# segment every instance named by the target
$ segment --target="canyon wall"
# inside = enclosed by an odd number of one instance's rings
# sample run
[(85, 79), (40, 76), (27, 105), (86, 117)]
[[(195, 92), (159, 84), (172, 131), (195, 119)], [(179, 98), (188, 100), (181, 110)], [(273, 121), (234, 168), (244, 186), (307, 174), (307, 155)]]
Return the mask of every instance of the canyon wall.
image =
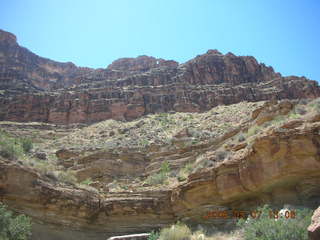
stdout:
[(170, 60), (157, 59), (153, 57), (143, 56), (118, 59), (104, 69), (95, 69), (78, 67), (71, 63), (61, 63), (40, 57), (18, 45), (16, 38), (13, 34), (0, 30), (0, 120), (19, 121), (37, 121), (61, 124), (78, 123), (91, 123), (107, 119), (130, 120), (152, 113), (175, 111), (180, 112), (202, 112), (221, 104), (230, 104), (242, 101), (256, 101), (272, 99), (279, 99), (312, 98), (320, 96), (320, 89), (316, 81), (309, 80), (304, 77), (282, 77), (280, 73), (274, 72), (273, 68), (257, 62), (256, 58), (249, 56), (236, 56), (230, 53), (224, 55), (216, 50), (210, 50), (183, 64)]

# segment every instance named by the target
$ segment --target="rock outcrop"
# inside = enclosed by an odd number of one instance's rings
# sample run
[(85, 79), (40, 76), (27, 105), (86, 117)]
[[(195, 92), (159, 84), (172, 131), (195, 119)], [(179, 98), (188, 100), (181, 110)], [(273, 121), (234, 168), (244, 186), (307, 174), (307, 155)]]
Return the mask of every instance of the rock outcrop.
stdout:
[[(290, 110), (294, 109), (297, 101), (266, 102), (253, 113), (251, 119), (243, 123), (243, 125), (209, 141), (194, 145), (178, 144), (176, 151), (168, 151), (168, 146), (155, 147), (151, 145), (152, 151), (143, 151), (130, 155), (130, 149), (121, 153), (93, 150), (82, 153), (66, 149), (56, 152), (66, 171), (74, 168), (78, 173), (81, 180), (88, 176), (108, 172), (113, 172), (113, 177), (121, 176), (124, 168), (131, 170), (126, 174), (145, 179), (146, 175), (152, 175), (154, 166), (169, 158), (172, 170), (181, 168), (190, 156), (195, 166), (203, 166), (189, 175), (187, 179), (172, 188), (165, 186), (154, 188), (146, 187), (143, 191), (131, 188), (121, 191), (94, 191), (90, 188), (86, 189), (73, 185), (67, 185), (37, 172), (35, 168), (27, 167), (21, 162), (14, 162), (0, 158), (0, 200), (14, 209), (32, 216), (36, 223), (34, 227), (34, 239), (79, 239), (103, 239), (112, 236), (141, 232), (148, 232), (156, 228), (164, 227), (178, 220), (194, 223), (224, 224), (231, 219), (217, 219), (205, 218), (208, 212), (214, 210), (249, 210), (265, 203), (281, 206), (285, 204), (311, 206), (319, 206), (320, 192), (319, 184), (320, 178), (320, 116), (318, 110), (310, 111), (319, 108), (319, 102), (308, 103), (309, 112), (296, 116), (291, 116)], [(185, 134), (181, 133), (183, 137), (178, 139), (188, 138), (191, 133)], [(97, 179), (102, 183), (109, 183), (108, 179)], [(228, 154), (221, 154), (223, 148)], [(259, 128), (259, 124), (264, 124), (264, 128)], [(264, 118), (273, 113), (273, 117)], [(245, 136), (245, 142), (239, 138)]]
[(244, 56), (236, 56), (231, 53), (224, 55), (216, 50), (211, 50), (183, 64), (175, 62), (146, 56), (142, 56), (135, 58), (123, 58), (115, 61), (104, 69), (94, 69), (78, 67), (71, 63), (61, 63), (39, 57), (28, 50), (19, 46), (14, 35), (1, 30), (0, 35), (0, 120), (19, 121), (36, 121), (62, 124), (79, 123), (90, 123), (108, 119), (131, 120), (150, 113), (175, 111), (182, 112), (202, 112), (221, 104), (230, 104), (245, 101), (256, 101), (274, 99), (314, 98), (320, 96), (320, 89), (316, 82), (302, 77), (283, 77), (273, 69), (257, 62), (254, 57)]
[(16, 210), (32, 216), (35, 223), (34, 230), (33, 239), (39, 240), (72, 239), (105, 239), (109, 236), (118, 235), (133, 232), (141, 232), (152, 229), (156, 226), (161, 227), (171, 223), (175, 218), (170, 205), (170, 191), (157, 191), (131, 194), (129, 193), (116, 194), (107, 197), (90, 191), (71, 186), (60, 186), (53, 182), (49, 182), (41, 177), (33, 170), (16, 165), (0, 159), (0, 200)]

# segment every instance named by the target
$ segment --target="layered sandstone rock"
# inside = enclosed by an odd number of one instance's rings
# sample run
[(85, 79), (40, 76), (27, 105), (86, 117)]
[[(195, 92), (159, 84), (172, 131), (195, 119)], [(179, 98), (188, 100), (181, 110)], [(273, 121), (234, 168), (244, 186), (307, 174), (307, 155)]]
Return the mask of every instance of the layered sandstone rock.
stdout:
[(17, 44), (15, 36), (10, 33), (0, 31), (0, 120), (21, 121), (37, 121), (63, 124), (78, 123), (91, 123), (107, 119), (130, 120), (137, 118), (149, 113), (176, 111), (181, 112), (202, 112), (221, 104), (231, 104), (246, 100), (254, 101), (274, 99), (312, 98), (320, 96), (320, 91), (317, 82), (309, 80), (303, 77), (283, 77), (271, 68), (257, 62), (254, 57), (244, 56), (236, 56), (231, 53), (224, 55), (216, 50), (210, 50), (206, 53), (180, 65), (176, 62), (145, 56), (140, 56), (136, 58), (123, 58), (115, 61), (105, 69), (80, 68), (71, 63), (61, 63), (40, 57)]
[[(151, 147), (146, 151), (133, 152), (132, 148), (119, 153), (103, 150), (78, 151), (67, 146), (56, 153), (62, 164), (68, 170), (77, 167), (78, 178), (82, 180), (89, 176), (98, 176), (95, 180), (108, 184), (109, 179), (98, 179), (99, 173), (112, 174), (113, 179), (126, 173), (131, 176), (143, 178), (156, 172), (162, 162), (169, 161), (173, 170), (181, 168), (188, 161), (194, 162), (195, 166), (207, 163), (191, 174), (186, 180), (169, 189), (169, 184), (157, 187), (147, 187), (143, 190), (130, 188), (121, 192), (85, 189), (78, 186), (63, 184), (26, 166), (20, 162), (13, 162), (0, 158), (0, 194), (1, 200), (15, 210), (25, 213), (32, 217), (36, 223), (34, 227), (34, 239), (103, 239), (111, 236), (150, 231), (156, 228), (163, 227), (180, 220), (196, 224), (212, 224), (224, 226), (230, 219), (204, 218), (211, 210), (249, 210), (266, 203), (281, 206), (285, 204), (311, 206), (319, 206), (320, 192), (319, 184), (320, 178), (320, 116), (318, 111), (309, 111), (303, 115), (291, 118), (288, 109), (293, 109), (298, 101), (282, 101), (278, 103), (274, 101), (266, 103), (252, 114), (251, 120), (245, 121), (240, 128), (233, 129), (221, 136), (215, 137), (208, 142), (195, 145), (178, 145), (174, 151), (167, 146)], [(189, 137), (191, 133), (184, 131), (174, 137), (181, 140)], [(265, 126), (250, 136), (251, 129), (256, 129), (259, 123)], [(277, 114), (278, 118), (264, 118), (272, 112)], [(236, 140), (242, 134), (246, 136), (245, 142)], [(311, 102), (309, 109), (319, 107), (315, 102)], [(221, 155), (221, 148), (228, 150), (227, 154)], [(264, 123), (259, 122), (264, 119)]]
[(61, 185), (43, 178), (33, 170), (19, 166), (19, 165), (7, 162), (2, 159), (0, 161), (0, 193), (1, 201), (18, 211), (32, 216), (35, 223), (34, 230), (33, 239), (84, 239), (105, 239), (109, 236), (141, 231), (150, 230), (157, 226), (165, 226), (174, 220), (174, 215), (170, 206), (170, 191), (157, 191), (131, 194), (127, 193), (119, 194), (107, 197), (99, 194), (70, 185)]

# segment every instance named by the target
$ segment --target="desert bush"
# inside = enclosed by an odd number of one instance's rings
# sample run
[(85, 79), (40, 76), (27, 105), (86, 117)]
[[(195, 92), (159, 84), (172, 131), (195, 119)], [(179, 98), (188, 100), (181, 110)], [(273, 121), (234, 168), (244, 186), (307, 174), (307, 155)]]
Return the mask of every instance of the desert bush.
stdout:
[(190, 229), (184, 224), (178, 224), (171, 226), (172, 227), (162, 229), (160, 232), (159, 240), (190, 240), (192, 234)]
[(147, 180), (146, 178), (146, 183), (152, 185), (163, 184), (167, 178), (167, 175), (161, 172), (158, 173), (153, 175), (148, 176)]
[(311, 221), (312, 210), (305, 208), (295, 209), (295, 218), (290, 218), (280, 217), (276, 220), (274, 217), (270, 217), (270, 212), (273, 211), (271, 207), (266, 205), (261, 208), (257, 210), (262, 212), (259, 218), (253, 219), (248, 218), (247, 220), (244, 219), (240, 219), (237, 224), (239, 227), (243, 228), (243, 232), (245, 240), (268, 240), (272, 239), (283, 240), (308, 240), (307, 232), (307, 228)]
[(217, 231), (217, 229), (214, 233), (210, 234), (205, 233), (202, 231), (197, 231), (192, 234), (191, 240), (243, 240), (242, 234), (241, 230), (233, 231), (227, 231), (229, 232), (221, 231)]
[(203, 160), (196, 165), (191, 172), (194, 173), (201, 171), (203, 169), (210, 168), (208, 167), (213, 167), (215, 163), (215, 161), (209, 159), (205, 159)]
[(193, 145), (195, 145), (199, 143), (199, 141), (197, 139), (193, 139), (191, 143)]
[(51, 177), (53, 173), (56, 169), (56, 167), (48, 162), (40, 161), (42, 162), (36, 161), (34, 161), (31, 163), (34, 169), (35, 168), (40, 174), (45, 175), (51, 175)]
[(168, 162), (169, 161), (164, 161), (161, 166), (160, 172), (153, 175), (151, 175), (146, 179), (146, 183), (150, 184), (151, 185), (163, 184), (168, 177), (169, 174), (171, 170), (170, 171), (170, 166)]
[(79, 188), (84, 189), (90, 192), (97, 194), (99, 194), (99, 190), (94, 187), (87, 185), (77, 184), (79, 185), (76, 184)]
[(280, 124), (287, 120), (287, 117), (283, 115), (278, 115), (280, 116), (276, 116), (271, 122), (273, 125), (276, 124)]
[(16, 159), (18, 155), (18, 151), (17, 146), (13, 143), (5, 141), (1, 141), (0, 144), (0, 156), (11, 160)]
[(1, 203), (0, 204), (0, 239), (3, 240), (27, 240), (31, 234), (31, 222), (30, 218), (24, 215), (13, 216), (12, 212), (8, 210), (7, 210), (6, 206)]
[(294, 112), (290, 112), (289, 114), (289, 118), (292, 119), (300, 118), (301, 116), (301, 115)]
[(240, 133), (238, 136), (238, 142), (242, 142), (245, 141), (245, 137), (243, 133)]
[(187, 163), (184, 167), (180, 169), (178, 176), (178, 180), (180, 181), (184, 181), (192, 171), (194, 168), (192, 164), (191, 163)]
[(312, 101), (308, 104), (311, 108), (316, 110), (316, 111), (320, 112), (320, 98), (318, 98)]
[(62, 182), (70, 184), (74, 184), (77, 183), (77, 180), (73, 173), (74, 172), (68, 171), (61, 171), (58, 176), (58, 180)]
[(148, 239), (149, 240), (158, 240), (160, 234), (158, 233), (160, 232), (152, 231), (149, 236)]
[(228, 155), (228, 152), (226, 151), (220, 150), (216, 152), (216, 156), (219, 161), (221, 161), (225, 159)]
[(303, 115), (307, 113), (306, 107), (302, 105), (297, 105), (296, 107), (295, 105), (294, 111), (296, 114)]
[(24, 151), (25, 152), (27, 153), (31, 151), (30, 150), (33, 148), (33, 144), (31, 140), (32, 139), (26, 138), (22, 139), (21, 140), (21, 144)]
[(249, 137), (257, 134), (261, 129), (261, 127), (256, 125), (253, 126), (249, 129), (248, 130), (246, 135), (248, 136), (246, 137)]
[(170, 172), (170, 166), (168, 161), (164, 161), (161, 166), (161, 173), (162, 171), (165, 175), (166, 174)]
[(16, 159), (22, 156), (24, 152), (29, 152), (32, 148), (32, 143), (30, 139), (22, 139), (13, 137), (9, 135), (9, 134), (2, 130), (0, 130), (0, 156), (12, 160)]
[(140, 140), (140, 145), (141, 147), (145, 147), (149, 145), (149, 141), (147, 139), (144, 139)]
[(299, 102), (299, 104), (303, 105), (307, 105), (310, 101), (310, 99), (300, 99)]
[(94, 182), (90, 179), (92, 178), (88, 178), (86, 179), (79, 184), (88, 185), (89, 185)]

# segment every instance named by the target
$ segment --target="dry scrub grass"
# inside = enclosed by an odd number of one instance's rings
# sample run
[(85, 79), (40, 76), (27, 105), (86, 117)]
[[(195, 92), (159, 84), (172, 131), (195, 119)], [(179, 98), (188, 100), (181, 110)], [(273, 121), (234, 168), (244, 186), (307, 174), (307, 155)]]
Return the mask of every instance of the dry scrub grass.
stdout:
[(207, 139), (220, 136), (250, 119), (252, 111), (263, 104), (263, 102), (250, 103), (248, 102), (241, 102), (241, 103), (225, 106), (218, 106), (205, 113), (174, 113), (172, 114), (164, 113), (148, 115), (136, 120), (129, 122), (124, 122), (113, 120), (108, 120), (97, 123), (74, 132), (63, 138), (52, 141), (49, 147), (59, 148), (94, 149), (139, 148), (144, 148), (152, 144), (162, 145), (171, 143), (172, 138), (183, 129), (188, 129), (191, 135), (190, 138), (194, 145)]

